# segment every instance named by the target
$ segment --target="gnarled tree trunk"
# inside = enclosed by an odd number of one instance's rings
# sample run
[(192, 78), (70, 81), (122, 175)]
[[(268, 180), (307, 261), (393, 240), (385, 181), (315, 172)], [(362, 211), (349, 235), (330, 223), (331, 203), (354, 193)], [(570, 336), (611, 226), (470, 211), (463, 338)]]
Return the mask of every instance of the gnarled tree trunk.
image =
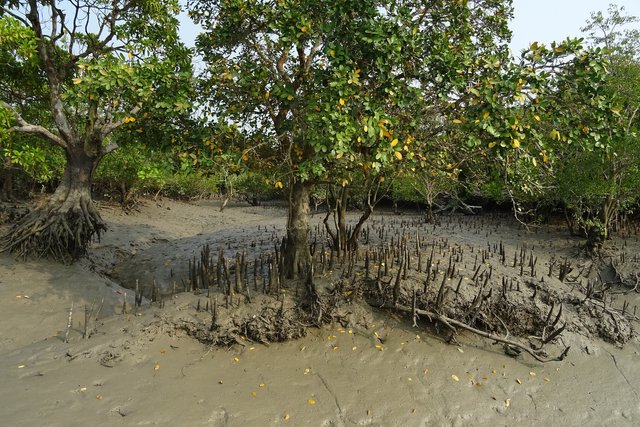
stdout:
[(287, 234), (284, 247), (283, 260), (283, 267), (285, 276), (290, 279), (301, 278), (305, 278), (311, 267), (311, 256), (308, 238), (310, 230), (309, 222), (310, 208), (309, 198), (311, 191), (311, 184), (297, 181), (292, 183), (290, 189), (287, 228)]
[[(88, 246), (94, 237), (100, 237), (101, 232), (106, 231), (106, 226), (95, 207), (91, 195), (91, 186), (93, 173), (101, 154), (88, 154), (85, 149), (86, 144), (69, 144), (66, 150), (67, 162), (62, 179), (56, 190), (50, 198), (16, 223), (2, 239), (2, 250), (11, 252), (21, 256), (51, 257), (55, 259), (68, 262), (76, 259), (85, 254)], [(99, 146), (94, 145), (94, 153), (100, 153)]]

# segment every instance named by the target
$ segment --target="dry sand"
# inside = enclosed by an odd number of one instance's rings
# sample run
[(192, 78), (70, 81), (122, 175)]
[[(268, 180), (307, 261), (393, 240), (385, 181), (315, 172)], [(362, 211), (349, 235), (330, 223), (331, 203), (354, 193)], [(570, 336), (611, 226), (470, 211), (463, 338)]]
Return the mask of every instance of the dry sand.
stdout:
[[(228, 349), (208, 348), (174, 328), (168, 318), (193, 309), (194, 300), (184, 293), (167, 302), (163, 310), (145, 303), (138, 316), (132, 311), (133, 291), (122, 288), (103, 273), (108, 272), (120, 281), (154, 280), (166, 287), (184, 274), (186, 260), (198, 254), (201, 243), (213, 241), (231, 252), (250, 241), (267, 246), (272, 235), (281, 233), (286, 211), (278, 208), (233, 206), (220, 214), (215, 203), (189, 204), (166, 200), (145, 202), (136, 213), (126, 214), (114, 206), (100, 206), (110, 229), (101, 242), (93, 247), (89, 258), (69, 267), (45, 261), (18, 262), (5, 255), (0, 257), (0, 424), (8, 426), (109, 426), (114, 425), (249, 426), (286, 425), (332, 426), (513, 425), (611, 426), (640, 425), (640, 344), (636, 336), (621, 349), (577, 333), (564, 334), (572, 349), (566, 361), (541, 364), (524, 355), (516, 359), (505, 356), (501, 347), (463, 333), (455, 346), (443, 343), (441, 339), (388, 312), (372, 312), (367, 325), (349, 328), (332, 325), (311, 332), (306, 338), (284, 344), (235, 346)], [(541, 234), (514, 233), (512, 245), (526, 240), (572, 246), (576, 244), (561, 232)], [(100, 305), (99, 320), (89, 322), (90, 339), (83, 339), (84, 307), (94, 305), (94, 313)], [(70, 306), (74, 307), (68, 344), (64, 340)], [(461, 232), (451, 238), (463, 243), (478, 238)]]

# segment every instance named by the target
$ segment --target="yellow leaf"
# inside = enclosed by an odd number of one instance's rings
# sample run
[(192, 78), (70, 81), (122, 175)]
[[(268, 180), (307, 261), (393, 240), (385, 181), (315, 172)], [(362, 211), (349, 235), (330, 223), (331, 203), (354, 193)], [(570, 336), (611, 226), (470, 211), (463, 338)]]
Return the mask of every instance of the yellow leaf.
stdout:
[(308, 404), (311, 405), (315, 405), (316, 401), (314, 399), (310, 398), (309, 400), (308, 398)]
[(383, 176), (382, 175), (379, 179), (379, 182), (382, 183), (385, 181), (385, 177)]
[(458, 119), (454, 119), (452, 122), (455, 124), (460, 124), (464, 123), (462, 121)]
[(345, 105), (345, 100), (342, 98), (340, 98), (339, 103), (342, 107), (343, 106)]
[(287, 98), (287, 100), (291, 101), (292, 100), (294, 99), (293, 95), (289, 95)]
[(516, 378), (516, 382), (519, 384), (522, 384), (522, 381), (520, 379)]
[(329, 52), (329, 54), (331, 57), (335, 57), (335, 50), (331, 49)]
[(265, 99), (268, 100), (270, 96), (270, 92), (268, 91), (266, 91), (265, 94)]
[(234, 357), (233, 361), (235, 362), (233, 363), (238, 363), (239, 362), (239, 358), (238, 357)]
[(364, 132), (368, 132), (368, 127), (366, 124), (363, 128)]
[(289, 414), (285, 414), (283, 418), (285, 421), (288, 421), (290, 418)]
[(275, 182), (275, 188), (279, 188), (279, 189), (283, 188), (283, 186), (282, 182), (278, 180), (278, 181)]
[(505, 407), (509, 407), (510, 405), (510, 400), (512, 399), (507, 399), (503, 402), (505, 403)]
[(488, 146), (490, 149), (495, 147), (497, 144), (498, 143), (494, 141), (494, 142), (489, 143)]
[(491, 114), (487, 111), (486, 110), (483, 114), (483, 119), (487, 119), (490, 115)]
[(401, 153), (402, 152), (395, 152), (395, 156), (398, 160), (402, 160), (403, 158), (403, 157)]
[(541, 121), (541, 119), (539, 115), (535, 115), (533, 116), (536, 121)]
[(77, 85), (78, 83), (79, 85), (82, 81), (82, 79), (80, 78), (74, 78), (73, 80), (72, 78), (72, 82)]
[(517, 139), (513, 139), (512, 144), (512, 148), (514, 148), (515, 149), (520, 147), (520, 141)]
[(536, 372), (530, 371), (529, 374), (530, 376), (535, 377), (537, 375)]
[(535, 158), (532, 158), (532, 162), (535, 168), (536, 166), (537, 168), (537, 162)]
[(391, 142), (391, 147), (393, 147), (399, 143), (397, 142), (399, 142), (397, 138), (395, 139)]
[(300, 31), (304, 33), (308, 32), (308, 30), (309, 30), (307, 26), (302, 26), (304, 27), (301, 27)]
[(452, 376), (451, 374), (451, 378), (455, 381), (457, 382), (459, 381), (459, 377), (457, 375), (453, 374)]

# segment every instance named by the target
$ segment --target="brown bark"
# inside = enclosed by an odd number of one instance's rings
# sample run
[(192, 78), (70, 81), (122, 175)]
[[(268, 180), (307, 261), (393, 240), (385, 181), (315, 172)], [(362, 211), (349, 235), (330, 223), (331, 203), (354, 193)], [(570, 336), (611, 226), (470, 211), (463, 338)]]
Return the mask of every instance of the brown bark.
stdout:
[(48, 257), (67, 262), (72, 261), (85, 254), (91, 241), (105, 231), (106, 227), (94, 205), (91, 196), (91, 185), (93, 172), (99, 160), (99, 155), (88, 155), (83, 144), (69, 144), (67, 151), (67, 162), (61, 182), (48, 200), (16, 223), (2, 239), (1, 245), (2, 251), (9, 251), (23, 257), (31, 256), (40, 257)]
[(308, 237), (310, 230), (309, 222), (310, 208), (309, 198), (311, 190), (311, 184), (297, 181), (293, 183), (290, 188), (287, 228), (287, 234), (284, 247), (283, 260), (283, 267), (285, 276), (290, 279), (301, 278), (305, 278), (311, 266), (311, 256)]
[(10, 201), (13, 197), (13, 166), (10, 158), (5, 156), (4, 163), (2, 173), (2, 189), (0, 193), (0, 201)]

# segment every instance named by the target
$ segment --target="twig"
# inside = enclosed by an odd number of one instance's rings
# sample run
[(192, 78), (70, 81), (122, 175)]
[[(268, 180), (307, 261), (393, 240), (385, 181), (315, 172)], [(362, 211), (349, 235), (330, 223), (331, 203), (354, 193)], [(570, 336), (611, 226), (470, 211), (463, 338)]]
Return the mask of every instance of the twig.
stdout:
[(72, 326), (72, 317), (74, 305), (74, 300), (72, 300), (72, 301), (68, 317), (68, 321), (64, 340), (65, 343), (68, 343), (68, 341), (70, 330)]

